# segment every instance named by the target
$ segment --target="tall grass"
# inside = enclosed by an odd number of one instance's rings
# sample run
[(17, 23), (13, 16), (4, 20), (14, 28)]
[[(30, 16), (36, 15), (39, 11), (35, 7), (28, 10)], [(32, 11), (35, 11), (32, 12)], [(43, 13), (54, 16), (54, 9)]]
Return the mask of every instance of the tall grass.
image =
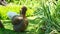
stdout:
[[(50, 31), (57, 30), (59, 33), (60, 29), (60, 1), (57, 1), (57, 2), (54, 0), (53, 1), (49, 0), (22, 0), (16, 1), (17, 0), (13, 1), (14, 6), (13, 4), (12, 6), (12, 4), (5, 7), (6, 6), (0, 6), (0, 19), (5, 19), (6, 21), (7, 17), (6, 13), (9, 11), (17, 12), (19, 15), (19, 10), (21, 9), (22, 5), (26, 5), (28, 9), (27, 12), (26, 16), (30, 17), (32, 15), (37, 16), (37, 18), (31, 21), (33, 21), (32, 25), (34, 23), (36, 26), (35, 30), (33, 31), (38, 33), (35, 34), (48, 34), (52, 32)], [(42, 27), (45, 27), (46, 29), (43, 33), (43, 30), (42, 32), (40, 28)], [(3, 7), (3, 8), (2, 9), (2, 7)], [(34, 18), (34, 17), (33, 16), (33, 18)], [(54, 33), (54, 32), (53, 31), (53, 33)]]

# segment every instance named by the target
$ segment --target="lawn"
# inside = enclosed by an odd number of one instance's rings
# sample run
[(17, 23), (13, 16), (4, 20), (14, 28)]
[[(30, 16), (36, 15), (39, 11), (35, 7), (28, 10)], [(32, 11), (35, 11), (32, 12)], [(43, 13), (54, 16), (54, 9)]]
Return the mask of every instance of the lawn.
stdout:
[[(0, 27), (0, 34), (60, 34), (60, 0), (15, 0), (11, 1), (13, 0), (9, 1), (11, 0), (6, 0), (8, 4), (9, 5), (5, 6), (0, 5), (0, 20), (2, 20), (2, 24), (3, 24), (5, 28), (3, 28), (1, 29)], [(7, 12), (11, 11), (12, 12), (17, 12), (15, 13), (20, 14), (20, 9), (21, 11), (22, 6), (26, 6), (27, 8), (26, 16), (28, 19), (29, 24), (28, 25), (27, 29), (23, 32), (16, 32), (13, 30), (13, 26), (11, 22), (11, 21), (7, 15)]]
[[(35, 19), (29, 19), (34, 17), (27, 17), (29, 18), (28, 22), (29, 20), (29, 24), (27, 28), (24, 32), (15, 32), (13, 29), (13, 25), (11, 24), (11, 20), (2, 20), (3, 24), (5, 28), (0, 29), (0, 33), (3, 34), (36, 34), (38, 32), (38, 28), (39, 24), (38, 24), (40, 20), (38, 19), (33, 18)], [(36, 22), (36, 20), (37, 20), (37, 21)], [(37, 22), (38, 22), (38, 23), (37, 24)]]

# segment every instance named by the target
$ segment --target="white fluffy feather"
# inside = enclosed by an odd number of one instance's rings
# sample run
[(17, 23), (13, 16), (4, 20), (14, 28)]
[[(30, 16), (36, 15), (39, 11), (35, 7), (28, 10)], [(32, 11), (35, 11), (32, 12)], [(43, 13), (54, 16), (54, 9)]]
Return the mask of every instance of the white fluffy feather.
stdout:
[(16, 12), (8, 12), (7, 15), (11, 20), (13, 16), (18, 15)]

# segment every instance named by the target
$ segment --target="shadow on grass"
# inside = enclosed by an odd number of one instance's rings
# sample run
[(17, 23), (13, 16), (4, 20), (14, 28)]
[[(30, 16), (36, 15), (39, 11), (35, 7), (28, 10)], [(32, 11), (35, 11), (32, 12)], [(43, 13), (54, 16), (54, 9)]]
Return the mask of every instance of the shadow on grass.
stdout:
[(30, 31), (19, 32), (15, 32), (15, 31), (3, 28), (0, 28), (0, 34), (34, 34), (34, 32)]
[(36, 24), (38, 24), (40, 20), (39, 19), (35, 19), (33, 20), (27, 20), (29, 21), (29, 25), (28, 26), (27, 31), (21, 32), (16, 32), (12, 30), (13, 26), (10, 20), (7, 20), (3, 21), (3, 26), (4, 24), (5, 30), (4, 28), (0, 29), (0, 33), (3, 34), (36, 34), (35, 30), (36, 32), (36, 26), (35, 28)]

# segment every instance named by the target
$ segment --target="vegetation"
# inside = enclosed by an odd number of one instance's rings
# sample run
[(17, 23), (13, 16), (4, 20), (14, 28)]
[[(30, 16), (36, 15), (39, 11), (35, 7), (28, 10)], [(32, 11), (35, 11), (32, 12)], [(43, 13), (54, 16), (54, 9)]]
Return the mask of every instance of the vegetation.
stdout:
[[(18, 34), (16, 33), (21, 34), (54, 34), (54, 33), (60, 34), (60, 0), (55, 1), (57, 0), (13, 0), (9, 1), (11, 0), (5, 0), (9, 3), (7, 4), (9, 5), (5, 6), (0, 5), (0, 18), (3, 22), (3, 24), (5, 28), (6, 29), (0, 29), (0, 33), (2, 34), (6, 33), (7, 34)], [(28, 9), (26, 15), (29, 21), (29, 24), (27, 29), (25, 30), (28, 32), (14, 32), (12, 28), (13, 24), (12, 26), (11, 21), (8, 17), (7, 14), (7, 12), (12, 11), (17, 13), (18, 15), (19, 13), (19, 11), (23, 5), (27, 6)], [(55, 32), (55, 31), (56, 31), (57, 32)]]

